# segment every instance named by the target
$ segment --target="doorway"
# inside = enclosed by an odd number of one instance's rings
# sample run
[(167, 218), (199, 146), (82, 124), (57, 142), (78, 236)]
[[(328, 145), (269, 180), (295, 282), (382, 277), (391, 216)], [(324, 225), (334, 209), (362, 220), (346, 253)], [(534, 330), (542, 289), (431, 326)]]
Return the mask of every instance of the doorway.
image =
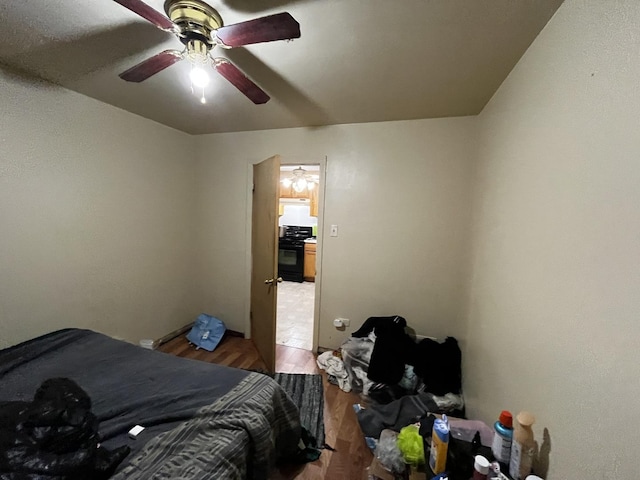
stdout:
[[(316, 289), (316, 254), (318, 219), (318, 203), (320, 180), (320, 164), (289, 165), (280, 166), (280, 197), (278, 209), (279, 241), (279, 275), (285, 280), (278, 285), (276, 324), (276, 344), (311, 351), (313, 347), (315, 321)], [(300, 270), (299, 274), (292, 276), (290, 261), (292, 248), (301, 251), (296, 267)]]

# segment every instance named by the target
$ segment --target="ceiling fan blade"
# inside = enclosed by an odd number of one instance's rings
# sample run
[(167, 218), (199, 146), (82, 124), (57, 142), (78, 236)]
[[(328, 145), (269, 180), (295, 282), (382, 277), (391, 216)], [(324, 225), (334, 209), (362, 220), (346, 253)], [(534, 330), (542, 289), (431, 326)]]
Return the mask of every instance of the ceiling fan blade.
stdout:
[(180, 51), (174, 50), (167, 50), (149, 58), (129, 69), (119, 75), (122, 79), (131, 82), (141, 82), (172, 65), (183, 58)]
[(238, 68), (227, 60), (223, 58), (216, 58), (214, 61), (214, 66), (218, 73), (219, 73), (255, 104), (263, 104), (269, 101), (270, 97)]
[(155, 25), (159, 28), (165, 30), (172, 31), (176, 31), (176, 25), (168, 18), (145, 3), (140, 0), (113, 0), (117, 3), (121, 5), (147, 20)]
[(251, 44), (281, 40), (291, 39), (300, 37), (300, 24), (288, 13), (284, 12), (279, 14), (263, 17), (240, 23), (222, 27), (216, 30), (216, 36), (226, 47), (236, 47)]

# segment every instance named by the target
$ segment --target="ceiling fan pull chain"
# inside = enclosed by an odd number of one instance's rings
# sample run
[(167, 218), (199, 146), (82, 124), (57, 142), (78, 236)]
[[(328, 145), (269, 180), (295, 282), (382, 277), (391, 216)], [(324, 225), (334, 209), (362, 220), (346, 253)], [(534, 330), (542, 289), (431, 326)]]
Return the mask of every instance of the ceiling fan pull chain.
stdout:
[(204, 85), (202, 88), (202, 95), (200, 101), (201, 104), (206, 104), (205, 91)]

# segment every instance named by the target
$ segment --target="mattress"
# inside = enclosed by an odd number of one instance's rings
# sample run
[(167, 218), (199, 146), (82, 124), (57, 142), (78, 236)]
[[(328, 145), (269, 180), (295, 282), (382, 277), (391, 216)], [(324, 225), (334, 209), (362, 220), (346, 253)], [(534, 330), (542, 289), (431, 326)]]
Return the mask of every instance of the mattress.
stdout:
[[(0, 401), (31, 400), (38, 386), (46, 379), (60, 377), (71, 378), (91, 397), (93, 412), (99, 420), (102, 445), (108, 449), (128, 444), (132, 451), (118, 469), (116, 477), (129, 478), (267, 478), (274, 461), (289, 454), (294, 450), (300, 435), (299, 410), (275, 381), (266, 375), (179, 357), (139, 347), (89, 330), (67, 329), (57, 331), (0, 351)], [(137, 424), (146, 428), (136, 439), (129, 438), (128, 431)]]

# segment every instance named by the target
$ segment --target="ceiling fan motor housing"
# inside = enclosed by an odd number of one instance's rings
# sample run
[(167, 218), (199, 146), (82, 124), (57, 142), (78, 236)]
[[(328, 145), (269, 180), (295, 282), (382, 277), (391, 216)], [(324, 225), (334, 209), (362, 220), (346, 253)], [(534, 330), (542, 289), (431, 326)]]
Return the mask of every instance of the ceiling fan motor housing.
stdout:
[(220, 15), (214, 8), (199, 0), (167, 0), (164, 5), (165, 12), (172, 22), (180, 28), (179, 38), (188, 48), (191, 41), (191, 45), (203, 42), (208, 46), (207, 51), (213, 46), (213, 37), (212, 32), (223, 26), (223, 21)]

